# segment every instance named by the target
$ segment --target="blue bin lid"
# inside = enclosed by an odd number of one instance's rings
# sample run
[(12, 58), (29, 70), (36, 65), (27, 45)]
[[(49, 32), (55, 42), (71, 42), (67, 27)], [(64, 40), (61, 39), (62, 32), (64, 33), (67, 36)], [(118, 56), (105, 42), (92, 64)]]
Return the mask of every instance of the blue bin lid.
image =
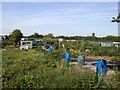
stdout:
[(49, 52), (52, 51), (52, 48), (49, 47), (48, 50)]
[(70, 55), (70, 53), (66, 53), (65, 56), (66, 58), (70, 58), (71, 53)]
[(79, 54), (78, 59), (85, 59), (85, 56), (84, 55), (80, 55)]

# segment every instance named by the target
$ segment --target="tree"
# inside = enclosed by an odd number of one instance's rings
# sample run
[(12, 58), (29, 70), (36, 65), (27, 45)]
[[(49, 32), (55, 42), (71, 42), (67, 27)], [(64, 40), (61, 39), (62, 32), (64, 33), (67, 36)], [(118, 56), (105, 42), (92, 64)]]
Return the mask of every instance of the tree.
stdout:
[(34, 38), (38, 38), (39, 36), (39, 34), (35, 32), (33, 35)]
[(120, 13), (117, 14), (119, 15), (115, 18), (116, 17), (112, 17), (113, 20), (110, 22), (115, 22), (120, 23)]
[(95, 37), (95, 33), (92, 33), (92, 37)]
[(20, 41), (23, 36), (23, 35), (19, 29), (15, 29), (10, 35), (10, 37), (9, 35), (10, 39), (14, 41), (15, 45), (17, 45)]
[(95, 37), (95, 33), (92, 33), (92, 40), (94, 41), (98, 38)]
[(46, 39), (50, 39), (54, 38), (53, 34), (51, 33), (47, 33), (49, 34), (45, 35)]
[(6, 34), (5, 39), (5, 40), (9, 40), (9, 38)]
[(43, 38), (44, 36), (35, 32), (33, 35), (28, 36), (28, 38)]

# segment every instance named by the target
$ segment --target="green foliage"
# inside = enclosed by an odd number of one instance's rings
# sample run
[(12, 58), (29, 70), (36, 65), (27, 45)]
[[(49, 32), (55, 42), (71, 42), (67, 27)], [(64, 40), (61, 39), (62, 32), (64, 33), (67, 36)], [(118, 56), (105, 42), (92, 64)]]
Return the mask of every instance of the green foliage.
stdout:
[(36, 33), (35, 33), (32, 35), (28, 36), (28, 38), (43, 38), (44, 36), (40, 34)]
[[(36, 58), (37, 55), (35, 54), (31, 56), (31, 55), (32, 52), (36, 53), (36, 51), (22, 51), (22, 54), (18, 49), (17, 53), (18, 51), (19, 56), (13, 53), (12, 56), (8, 54), (7, 53), (6, 51), (3, 52), (4, 56), (3, 57), (3, 71), (2, 69), (3, 76), (2, 74), (3, 80), (3, 88), (80, 88), (82, 86), (83, 88), (87, 88), (91, 87), (95, 85), (94, 82), (94, 78), (90, 78), (94, 75), (90, 74), (89, 74), (85, 76), (83, 75), (90, 72), (83, 71), (82, 75), (80, 72), (82, 71), (80, 71), (78, 72), (74, 70), (69, 71), (68, 69), (62, 69), (59, 71), (55, 68), (48, 67), (48, 63), (42, 64), (46, 61), (44, 59), (40, 57), (41, 58)], [(26, 57), (19, 57), (21, 56), (23, 56), (25, 55), (27, 56)], [(92, 81), (88, 82), (89, 78)], [(16, 52), (15, 50), (11, 50), (12, 53), (12, 51)], [(30, 54), (30, 55), (28, 55), (26, 54)], [(5, 55), (7, 54), (7, 56)]]
[(115, 22), (120, 23), (120, 12), (117, 17), (118, 18), (113, 17), (112, 19), (114, 19), (110, 22)]
[(116, 62), (120, 62), (120, 56), (112, 56), (111, 60)]
[(6, 45), (5, 46), (9, 45), (13, 45), (14, 43), (14, 41), (12, 40), (6, 40), (6, 39), (2, 41), (2, 45)]
[(50, 39), (54, 38), (53, 34), (51, 33), (47, 33), (49, 34), (45, 35), (45, 39)]
[(15, 29), (10, 35), (9, 37), (11, 41), (12, 39), (15, 43), (15, 45), (17, 45), (18, 41), (19, 43), (23, 35), (19, 29)]
[[(95, 82), (95, 73), (91, 71), (91, 72), (88, 70), (81, 67), (79, 68), (75, 68), (70, 66), (69, 68), (63, 68), (64, 64), (63, 60), (60, 59), (60, 64), (61, 62), (62, 68), (60, 69), (56, 68), (56, 63), (53, 61), (57, 59), (57, 56), (64, 56), (62, 55), (58, 55), (62, 53), (62, 51), (54, 51), (50, 53), (46, 52), (48, 51), (43, 50), (40, 48), (29, 50), (28, 51), (24, 50), (14, 49), (6, 48), (6, 49), (3, 53), (2, 61), (3, 65), (2, 70), (2, 84), (3, 88), (35, 88), (39, 89), (40, 88), (83, 88), (87, 89), (100, 88), (115, 88), (113, 87), (119, 88), (119, 86), (117, 85), (115, 86), (108, 84), (103, 80), (103, 81), (101, 80), (99, 85), (97, 86)], [(118, 76), (119, 78), (118, 74), (116, 74), (117, 75), (115, 78), (114, 83), (116, 79), (117, 80), (116, 84), (119, 81)], [(112, 81), (111, 81), (112, 84), (114, 82)], [(44, 55), (41, 54), (44, 53)]]

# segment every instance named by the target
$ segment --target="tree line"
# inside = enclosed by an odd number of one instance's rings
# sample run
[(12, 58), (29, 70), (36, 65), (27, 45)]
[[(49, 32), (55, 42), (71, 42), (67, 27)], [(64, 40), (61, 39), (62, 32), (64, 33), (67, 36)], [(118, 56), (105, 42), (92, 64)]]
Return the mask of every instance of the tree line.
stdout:
[(43, 35), (38, 33), (34, 33), (34, 34), (28, 36), (24, 36), (20, 29), (17, 29), (13, 30), (13, 31), (10, 35), (6, 35), (4, 39), (3, 37), (2, 40), (3, 44), (8, 43), (14, 45), (12, 44), (17, 45), (21, 44), (20, 43), (21, 38), (33, 38), (48, 39), (54, 39), (63, 38), (65, 40), (72, 40), (70, 39), (74, 40), (78, 40), (91, 41), (96, 41), (94, 42), (99, 41), (105, 42), (103, 41), (107, 42), (105, 41), (110, 42), (120, 42), (120, 36), (114, 36), (110, 35), (112, 36), (101, 37), (97, 37), (96, 38), (95, 33), (91, 33), (93, 34), (90, 36), (59, 36), (55, 37), (53, 34), (49, 33), (47, 35)]

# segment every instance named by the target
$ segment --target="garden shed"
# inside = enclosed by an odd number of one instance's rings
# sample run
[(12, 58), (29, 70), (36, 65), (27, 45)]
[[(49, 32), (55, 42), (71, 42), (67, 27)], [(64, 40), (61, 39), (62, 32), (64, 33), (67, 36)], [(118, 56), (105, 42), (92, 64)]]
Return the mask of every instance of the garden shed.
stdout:
[(54, 47), (54, 43), (55, 45), (54, 41), (50, 41), (46, 40), (45, 42), (44, 40), (44, 45), (47, 50), (49, 47)]
[(33, 48), (33, 41), (26, 40), (25, 42), (24, 40), (22, 41), (21, 39), (20, 44), (20, 49), (29, 49)]

